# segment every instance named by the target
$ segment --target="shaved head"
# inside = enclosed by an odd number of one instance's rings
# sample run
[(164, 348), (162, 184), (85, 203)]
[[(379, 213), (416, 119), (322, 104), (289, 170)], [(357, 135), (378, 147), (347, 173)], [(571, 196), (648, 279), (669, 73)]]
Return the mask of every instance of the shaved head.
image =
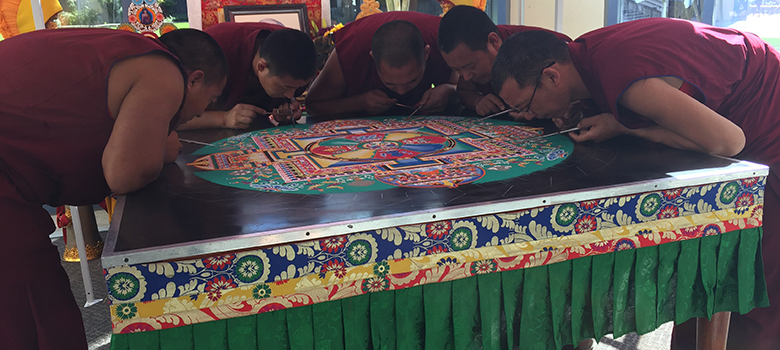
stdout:
[(485, 12), (472, 6), (460, 5), (452, 8), (443, 16), (439, 26), (438, 35), (438, 45), (441, 52), (445, 53), (449, 53), (462, 43), (469, 47), (473, 51), (487, 51), (488, 34), (492, 33), (499, 34), (498, 28), (492, 21)]
[(423, 65), (425, 61), (425, 43), (419, 30), (413, 23), (401, 20), (397, 20), (386, 23), (376, 30), (373, 36), (371, 46), (373, 58), (377, 67), (379, 67), (381, 62), (395, 68), (403, 67), (414, 60), (418, 65)]

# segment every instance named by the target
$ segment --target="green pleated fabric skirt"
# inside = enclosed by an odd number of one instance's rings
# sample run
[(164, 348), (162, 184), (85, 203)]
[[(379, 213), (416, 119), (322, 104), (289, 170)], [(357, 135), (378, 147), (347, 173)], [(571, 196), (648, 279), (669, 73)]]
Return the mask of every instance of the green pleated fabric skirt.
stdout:
[(172, 350), (177, 349), (290, 349), (294, 350), (313, 349), (429, 349), (559, 349), (587, 338), (599, 338), (611, 332), (617, 337), (630, 332), (647, 333), (670, 321), (680, 323), (694, 317), (709, 317), (719, 311), (745, 312), (768, 305), (761, 255), (761, 227), (696, 239), (576, 259), (538, 267), (486, 274), (458, 280), (374, 293), (301, 307), (156, 331), (113, 335), (110, 349)]

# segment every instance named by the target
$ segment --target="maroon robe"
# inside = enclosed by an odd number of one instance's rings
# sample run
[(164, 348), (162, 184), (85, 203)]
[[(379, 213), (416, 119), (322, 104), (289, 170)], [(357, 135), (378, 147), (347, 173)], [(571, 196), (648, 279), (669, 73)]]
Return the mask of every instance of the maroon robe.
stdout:
[(170, 55), (159, 42), (134, 33), (107, 29), (59, 29), (37, 31), (0, 41), (0, 170), (0, 246), (0, 266), (4, 266), (0, 275), (0, 310), (0, 341), (5, 349), (86, 349), (86, 339), (78, 307), (69, 287), (68, 278), (61, 265), (57, 248), (50, 242), (49, 235), (55, 229), (52, 219), (42, 205), (90, 205), (102, 201), (110, 192), (102, 170), (102, 155), (114, 125), (108, 109), (107, 96), (108, 76), (112, 65), (123, 59), (155, 52)]
[[(628, 22), (603, 28), (583, 35), (569, 45), (573, 63), (582, 77), (593, 100), (603, 112), (611, 112), (622, 124), (632, 128), (647, 126), (652, 122), (625, 109), (617, 102), (625, 90), (637, 80), (660, 76), (673, 76), (683, 80), (693, 91), (687, 93), (700, 99), (705, 105), (741, 127), (746, 137), (746, 146), (737, 158), (769, 165), (770, 169), (765, 193), (763, 251), (764, 262), (771, 307), (754, 310), (746, 315), (763, 324), (762, 341), (777, 341), (780, 327), (780, 258), (775, 249), (780, 247), (780, 151), (780, 70), (780, 53), (753, 34), (681, 20), (653, 18)], [(775, 347), (766, 344), (762, 349)]]
[[(498, 30), (500, 36), (502, 40), (506, 40), (510, 36), (515, 33), (527, 31), (534, 30), (546, 31), (552, 33), (558, 37), (558, 38), (567, 42), (571, 42), (571, 38), (564, 34), (548, 30), (543, 28), (530, 26), (516, 25), (497, 25)], [(477, 91), (483, 95), (496, 94), (490, 82), (485, 84), (481, 84), (475, 83)]]
[[(347, 89), (344, 97), (358, 95), (375, 89), (379, 89), (402, 104), (413, 105), (419, 102), (424, 94), (431, 86), (449, 83), (452, 72), (442, 57), (437, 47), (437, 39), (440, 17), (414, 12), (394, 11), (371, 15), (351, 23), (334, 33), (333, 38)], [(426, 68), (421, 82), (413, 89), (403, 95), (399, 95), (386, 87), (379, 78), (373, 59), (369, 54), (373, 35), (380, 26), (393, 20), (404, 20), (413, 23), (421, 32), (424, 42), (430, 46), (430, 53), (426, 62)], [(408, 109), (400, 108), (396, 106), (387, 111), (384, 115), (404, 115), (410, 113)]]
[(258, 36), (264, 31), (268, 33), (285, 28), (281, 26), (269, 23), (245, 23), (225, 22), (208, 28), (205, 32), (212, 36), (219, 44), (227, 58), (229, 70), (227, 82), (222, 94), (217, 101), (217, 110), (227, 111), (233, 108), (236, 104), (243, 103), (251, 104), (269, 111), (288, 101), (287, 99), (275, 98), (268, 96), (260, 84), (257, 77), (253, 72), (252, 63), (259, 47)]

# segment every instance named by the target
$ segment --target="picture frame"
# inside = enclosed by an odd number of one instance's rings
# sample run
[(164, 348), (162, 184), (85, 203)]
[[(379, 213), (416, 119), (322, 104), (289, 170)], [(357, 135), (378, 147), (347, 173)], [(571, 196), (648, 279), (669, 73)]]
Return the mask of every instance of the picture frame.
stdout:
[(277, 5), (247, 5), (225, 6), (223, 9), (225, 22), (257, 22), (266, 21), (277, 22), (288, 28), (297, 29), (304, 32), (308, 32), (308, 25), (309, 21), (305, 4), (279, 4)]

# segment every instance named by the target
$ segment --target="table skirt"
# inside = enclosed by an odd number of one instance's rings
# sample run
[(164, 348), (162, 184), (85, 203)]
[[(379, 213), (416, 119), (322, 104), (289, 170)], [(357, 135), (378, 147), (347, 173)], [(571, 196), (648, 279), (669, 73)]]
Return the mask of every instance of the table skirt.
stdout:
[(483, 274), (445, 282), (426, 284), (408, 288), (367, 293), (338, 300), (161, 330), (112, 335), (111, 349), (163, 349), (405, 349), (558, 349), (586, 338), (600, 338), (610, 332), (617, 337), (630, 332), (647, 333), (670, 321), (680, 323), (694, 317), (709, 317), (720, 311), (746, 313), (754, 308), (768, 305), (760, 248), (762, 230), (759, 226), (721, 234), (569, 260), (542, 266)]

